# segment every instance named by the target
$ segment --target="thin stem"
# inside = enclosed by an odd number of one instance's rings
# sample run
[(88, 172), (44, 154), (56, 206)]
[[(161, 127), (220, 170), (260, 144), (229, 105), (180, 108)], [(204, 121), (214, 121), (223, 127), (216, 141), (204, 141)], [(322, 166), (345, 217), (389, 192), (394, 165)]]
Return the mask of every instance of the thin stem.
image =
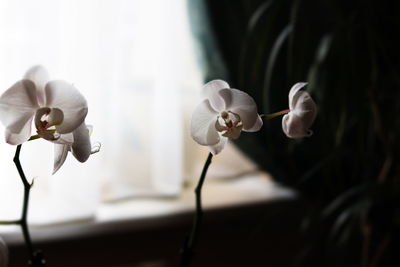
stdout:
[(37, 133), (36, 135), (32, 135), (28, 140), (29, 141), (31, 141), (41, 138), (41, 135), (40, 137)]
[(268, 119), (271, 119), (279, 116), (282, 115), (286, 114), (290, 112), (290, 109), (285, 109), (287, 110), (284, 110), (277, 112), (269, 114), (261, 114), (260, 117)]
[(25, 242), (27, 248), (32, 262), (35, 260), (34, 253), (34, 251), (31, 239), (27, 222), (27, 217), (29, 202), (29, 198), (31, 185), (27, 180), (26, 178), (20, 162), (19, 157), (22, 145), (21, 144), (17, 146), (14, 158), (13, 160), (15, 164), (19, 174), (24, 187), (24, 191), (23, 206), (22, 210), (21, 219), (18, 221), (21, 227)]
[(210, 164), (211, 164), (213, 155), (209, 153), (201, 174), (200, 178), (197, 185), (195, 189), (196, 203), (196, 211), (193, 224), (192, 229), (189, 236), (185, 241), (181, 257), (181, 267), (188, 267), (190, 264), (194, 249), (196, 245), (198, 237), (200, 230), (203, 214), (202, 205), (201, 191), (205, 180), (206, 174)]

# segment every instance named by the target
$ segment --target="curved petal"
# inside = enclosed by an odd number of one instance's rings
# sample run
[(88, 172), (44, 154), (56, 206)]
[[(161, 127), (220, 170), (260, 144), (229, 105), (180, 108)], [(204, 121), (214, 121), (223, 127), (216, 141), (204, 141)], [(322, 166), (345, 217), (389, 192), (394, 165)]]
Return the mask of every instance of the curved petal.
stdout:
[(203, 93), (206, 98), (209, 99), (211, 106), (217, 111), (223, 111), (225, 108), (225, 104), (223, 100), (219, 94), (218, 95), (219, 90), (229, 88), (229, 84), (226, 82), (222, 80), (212, 80), (203, 86)]
[(64, 163), (67, 157), (69, 149), (69, 145), (59, 144), (55, 144), (54, 147), (54, 156), (53, 175), (59, 170)]
[(13, 133), (9, 131), (6, 128), (6, 135), (5, 133), (6, 142), (9, 144), (13, 145), (17, 145), (21, 144), (25, 142), (30, 138), (31, 134), (31, 127), (33, 118), (31, 117), (26, 123), (20, 133)]
[(198, 105), (193, 114), (190, 127), (191, 135), (194, 140), (201, 145), (214, 145), (218, 143), (220, 139), (219, 135), (215, 127), (216, 122), (218, 114), (211, 106), (209, 100), (206, 99)]
[(282, 128), (287, 137), (292, 138), (300, 138), (307, 137), (312, 135), (312, 131), (305, 127), (302, 121), (302, 118), (293, 113), (289, 113), (289, 114), (284, 115), (282, 119)]
[(228, 140), (228, 138), (226, 137), (221, 137), (219, 142), (217, 144), (210, 146), (208, 146), (208, 147), (210, 151), (214, 156), (220, 153), (223, 149)]
[(56, 126), (57, 131), (60, 133), (67, 133), (71, 132), (77, 128), (84, 120), (88, 112), (88, 108), (86, 100), (83, 96), (73, 85), (61, 80), (57, 80), (48, 82), (45, 87), (46, 103), (46, 107), (53, 107), (58, 108), (62, 110), (64, 114), (64, 119), (61, 124)]
[(261, 117), (258, 114), (255, 124), (250, 128), (243, 131), (250, 132), (255, 132), (260, 130), (263, 125), (263, 121)]
[(63, 122), (64, 118), (64, 116), (63, 111), (57, 108), (52, 108), (50, 111), (49, 115), (48, 113), (48, 120), (47, 120), (49, 125), (51, 126), (55, 125), (59, 125)]
[(292, 86), (292, 87), (289, 92), (289, 109), (292, 110), (294, 109), (298, 99), (299, 95), (297, 94), (300, 89), (307, 85), (307, 83), (301, 82), (299, 82)]
[(68, 133), (66, 134), (61, 134), (58, 139), (52, 140), (48, 140), (51, 141), (53, 143), (57, 144), (68, 145), (72, 145), (74, 141), (74, 138), (73, 133)]
[(243, 124), (243, 130), (247, 131), (253, 128), (256, 123), (260, 123), (256, 120), (258, 120), (257, 106), (253, 98), (246, 93), (236, 89), (223, 89), (219, 91), (219, 93), (225, 102), (226, 110), (230, 111), (239, 115)]
[(72, 153), (76, 159), (80, 162), (85, 162), (89, 157), (91, 153), (92, 147), (91, 149), (90, 135), (88, 127), (83, 122), (73, 133), (74, 138), (74, 142), (72, 145)]
[(44, 67), (40, 65), (37, 65), (32, 67), (25, 73), (24, 78), (25, 79), (31, 80), (35, 85), (37, 90), (37, 96), (38, 104), (42, 107), (45, 103), (45, 96), (44, 89), (46, 84), (50, 79), (49, 80), (49, 75), (47, 71)]
[(26, 127), (28, 121), (34, 116), (35, 112), (38, 107), (36, 96), (36, 90), (35, 86), (32, 81), (26, 80), (21, 80), (16, 83), (2, 94), (0, 98), (0, 120), (10, 133), (17, 134), (28, 130), (22, 128)]
[(313, 123), (316, 117), (317, 113), (317, 107), (315, 103), (311, 97), (308, 92), (303, 91), (298, 94), (299, 95), (297, 99), (296, 104), (293, 111), (296, 115), (300, 116), (305, 128), (309, 128)]

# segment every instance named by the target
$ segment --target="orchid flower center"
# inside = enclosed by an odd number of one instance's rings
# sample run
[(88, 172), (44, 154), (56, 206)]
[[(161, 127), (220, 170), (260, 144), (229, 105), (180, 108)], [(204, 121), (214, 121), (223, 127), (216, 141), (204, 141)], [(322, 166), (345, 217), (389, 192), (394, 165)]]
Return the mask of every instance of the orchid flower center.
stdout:
[(35, 116), (35, 125), (37, 130), (37, 134), (41, 137), (47, 140), (55, 140), (59, 139), (61, 135), (57, 131), (56, 126), (61, 124), (63, 122), (64, 116), (63, 112), (57, 108), (51, 108), (45, 107), (37, 110)]
[(243, 124), (239, 115), (230, 111), (222, 111), (217, 118), (217, 120), (215, 126), (217, 131), (221, 133), (222, 136), (227, 137), (234, 139), (237, 139), (240, 135), (240, 133), (243, 127)]

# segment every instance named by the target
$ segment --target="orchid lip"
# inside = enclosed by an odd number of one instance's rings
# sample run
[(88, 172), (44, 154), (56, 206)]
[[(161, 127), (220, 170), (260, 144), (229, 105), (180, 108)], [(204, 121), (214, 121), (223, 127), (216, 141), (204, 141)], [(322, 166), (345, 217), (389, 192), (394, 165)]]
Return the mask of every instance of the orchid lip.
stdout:
[(230, 111), (222, 111), (218, 117), (217, 118), (215, 125), (216, 130), (223, 136), (225, 137), (229, 137), (234, 139), (238, 138), (243, 127), (243, 124), (239, 115)]
[(60, 133), (58, 133), (56, 126), (61, 124), (63, 122), (64, 116), (63, 112), (57, 108), (41, 107), (36, 111), (35, 120), (35, 125), (37, 130), (37, 134), (44, 139), (52, 141), (60, 139)]

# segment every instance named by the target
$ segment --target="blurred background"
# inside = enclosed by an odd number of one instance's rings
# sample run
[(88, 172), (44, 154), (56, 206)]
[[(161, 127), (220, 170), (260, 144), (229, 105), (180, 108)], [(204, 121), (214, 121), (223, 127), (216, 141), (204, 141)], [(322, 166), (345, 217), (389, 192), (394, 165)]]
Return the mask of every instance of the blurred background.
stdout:
[[(400, 264), (395, 249), (398, 245), (400, 221), (398, 143), (399, 121), (396, 115), (399, 111), (399, 5), (396, 1), (284, 0), (221, 1), (201, 0), (163, 0), (12, 1), (0, 0), (0, 91), (7, 90), (31, 65), (42, 64), (48, 69), (52, 78), (72, 82), (88, 98), (89, 112), (86, 122), (95, 126), (91, 141), (103, 143), (102, 150), (82, 166), (70, 156), (60, 171), (52, 178), (52, 144), (41, 140), (23, 146), (22, 163), (29, 177), (36, 177), (31, 203), (30, 222), (35, 225), (52, 225), (94, 218), (104, 203), (120, 203), (128, 199), (179, 199), (199, 174), (208, 150), (193, 143), (188, 135), (188, 127), (192, 111), (199, 101), (203, 82), (218, 78), (226, 80), (231, 86), (245, 91), (255, 98), (261, 113), (271, 113), (287, 108), (287, 94), (294, 83), (304, 81), (319, 108), (319, 114), (313, 127), (314, 135), (310, 138), (290, 141), (282, 132), (280, 119), (268, 120), (259, 133), (245, 134), (220, 155), (210, 170), (210, 177), (227, 179), (260, 170), (270, 173), (275, 184), (284, 185), (297, 194), (293, 198), (273, 202), (262, 197), (263, 202), (236, 209), (212, 211), (205, 223), (203, 239), (198, 252), (196, 266), (396, 266)], [(130, 252), (126, 247), (141, 251), (146, 264), (132, 263), (128, 265), (104, 263), (104, 266), (175, 266), (176, 259), (163, 260), (173, 247), (178, 247), (190, 222), (189, 215), (170, 220), (168, 226), (156, 224), (145, 231), (127, 227), (120, 235), (131, 234), (125, 240), (118, 235), (59, 243), (58, 249), (72, 247), (84, 249), (105, 239), (118, 248), (111, 251), (120, 257)], [(22, 189), (12, 162), (14, 147), (0, 143), (0, 215), (2, 220), (18, 216), (21, 203)], [(279, 190), (274, 187), (259, 194), (268, 196)], [(223, 193), (217, 194), (216, 199), (229, 198)], [(95, 246), (92, 252), (106, 249)], [(252, 192), (242, 199), (251, 199)], [(143, 205), (145, 211), (154, 207)]]
[[(399, 110), (399, 30), (399, 3), (395, 1), (339, 1), (335, 0), (313, 1), (294, 0), (272, 1), (189, 1), (203, 7), (208, 16), (207, 20), (214, 34), (212, 38), (198, 27), (197, 36), (204, 40), (204, 47), (213, 49), (206, 51), (207, 64), (205, 69), (207, 78), (226, 77), (235, 87), (243, 89), (256, 98), (260, 109), (267, 113), (284, 109), (287, 104), (287, 92), (295, 82), (308, 81), (307, 91), (312, 94), (319, 108), (319, 114), (313, 128), (315, 134), (310, 138), (299, 140), (289, 140), (281, 133), (280, 120), (270, 120), (257, 135), (245, 136), (237, 141), (238, 146), (263, 168), (269, 171), (276, 180), (297, 189), (306, 202), (301, 227), (305, 240), (304, 248), (293, 263), (300, 266), (396, 266), (400, 264), (394, 249), (398, 246), (399, 222), (399, 141), (399, 121), (396, 115)], [(193, 25), (204, 25), (197, 21)]]

